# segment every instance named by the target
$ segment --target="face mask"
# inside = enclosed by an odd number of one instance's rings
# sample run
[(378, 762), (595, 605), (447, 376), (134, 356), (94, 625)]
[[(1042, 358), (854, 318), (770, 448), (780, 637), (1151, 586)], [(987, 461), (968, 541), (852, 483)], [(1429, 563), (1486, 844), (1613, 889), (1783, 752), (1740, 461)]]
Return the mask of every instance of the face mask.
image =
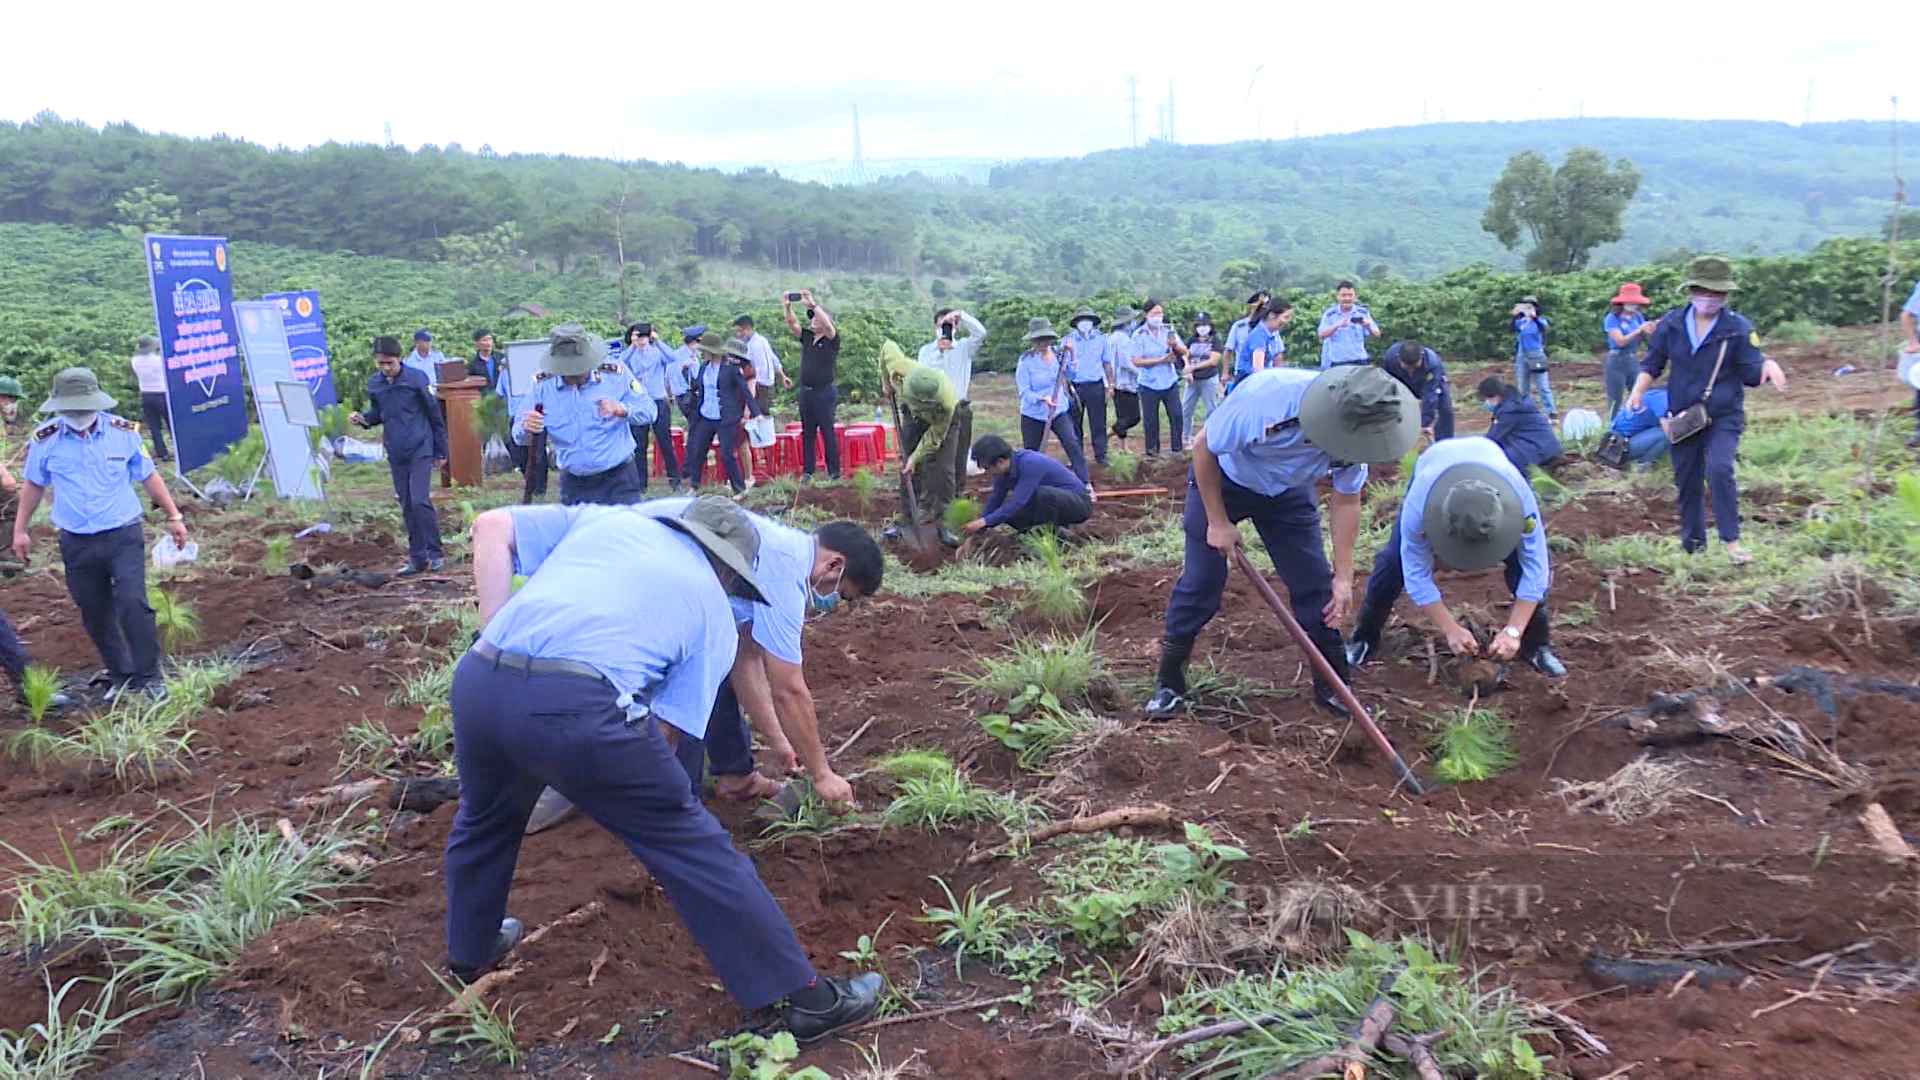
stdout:
[(1719, 314), (1725, 305), (1726, 298), (1707, 295), (1696, 295), (1691, 298), (1691, 305), (1695, 313), (1710, 317)]
[(68, 428), (77, 432), (84, 432), (89, 430), (96, 424), (97, 412), (93, 411), (67, 411), (61, 413), (62, 420)]
[(1623, 313), (1627, 316), (1637, 316), (1640, 312), (1640, 307), (1630, 305), (1623, 308)]
[(1082, 320), (1074, 324), (1077, 330), (1083, 334), (1090, 334), (1094, 326), (1093, 322), (1089, 320)]
[(18, 413), (18, 403), (11, 400), (0, 404), (0, 415), (8, 419), (12, 419)]
[(1194, 333), (1196, 337), (1203, 338), (1210, 336), (1212, 326), (1202, 325), (1195, 328)]
[(810, 586), (810, 601), (813, 612), (818, 615), (823, 615), (835, 609), (842, 599), (838, 590), (844, 577), (845, 568), (843, 564), (831, 588), (824, 593), (812, 591)]
[(1485, 411), (1492, 414), (1496, 409), (1498, 402), (1495, 400), (1483, 400), (1482, 405)]
[(1147, 321), (1149, 328), (1156, 331), (1162, 328), (1164, 322), (1164, 318), (1154, 317), (1150, 317)]

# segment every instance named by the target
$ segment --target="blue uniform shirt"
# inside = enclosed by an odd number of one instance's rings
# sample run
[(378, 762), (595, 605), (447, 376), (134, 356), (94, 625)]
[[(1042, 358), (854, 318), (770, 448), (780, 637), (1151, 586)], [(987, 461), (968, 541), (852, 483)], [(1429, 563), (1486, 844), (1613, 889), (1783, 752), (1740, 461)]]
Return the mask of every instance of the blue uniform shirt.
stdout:
[(437, 386), (437, 365), (445, 361), (444, 355), (436, 349), (430, 349), (426, 357), (421, 357), (416, 349), (409, 349), (402, 360), (403, 366), (418, 371), (425, 376), (430, 387)]
[(518, 395), (512, 394), (512, 375), (508, 365), (501, 363), (494, 389), (499, 396), (508, 403), (509, 417), (518, 417), (526, 398), (524, 394)]
[(1612, 332), (1617, 330), (1624, 337), (1630, 336), (1641, 328), (1646, 322), (1645, 316), (1639, 313), (1629, 314), (1609, 314), (1603, 320), (1603, 332), (1608, 350), (1615, 353), (1625, 353), (1636, 358), (1642, 347), (1642, 342), (1637, 341), (1627, 348), (1623, 349), (1613, 344)]
[[(1049, 361), (1036, 351), (1028, 351), (1020, 356), (1016, 366), (1016, 381), (1020, 397), (1020, 412), (1023, 417), (1049, 422), (1060, 410), (1061, 359), (1056, 352), (1054, 360)], [(1047, 398), (1055, 398), (1054, 405), (1048, 406)]]
[(1254, 353), (1260, 352), (1264, 353), (1263, 369), (1281, 366), (1284, 362), (1285, 344), (1282, 335), (1269, 330), (1263, 321), (1252, 326), (1243, 337), (1236, 358), (1237, 371), (1242, 376), (1253, 372)]
[(1369, 331), (1363, 322), (1369, 317), (1366, 307), (1356, 303), (1350, 312), (1342, 312), (1337, 303), (1324, 311), (1319, 321), (1318, 331), (1323, 333), (1350, 316), (1354, 321), (1349, 325), (1336, 330), (1322, 341), (1321, 369), (1326, 369), (1340, 364), (1368, 362), (1366, 341)]
[(1277, 496), (1289, 488), (1312, 488), (1322, 476), (1332, 475), (1334, 490), (1343, 494), (1359, 494), (1368, 475), (1365, 463), (1337, 467), (1326, 453), (1306, 441), (1298, 423), (1299, 404), (1307, 386), (1317, 377), (1315, 373), (1291, 368), (1269, 368), (1245, 378), (1207, 420), (1204, 437), (1208, 449), (1216, 455), (1227, 478), (1242, 487), (1261, 495)]
[(1179, 382), (1179, 375), (1172, 363), (1143, 366), (1137, 363), (1142, 359), (1156, 359), (1165, 356), (1171, 351), (1166, 339), (1171, 331), (1164, 327), (1157, 333), (1143, 323), (1132, 334), (1131, 354), (1138, 368), (1140, 388), (1144, 390), (1163, 391), (1172, 389)]
[[(653, 400), (634, 390), (627, 371), (617, 363), (592, 372), (585, 386), (569, 387), (559, 375), (542, 375), (515, 416), (514, 439), (523, 445), (531, 442), (524, 420), (536, 405), (543, 407), (545, 431), (562, 470), (580, 477), (603, 472), (634, 456), (636, 448), (630, 424), (650, 424), (656, 415)], [(628, 408), (631, 417), (602, 417), (596, 404), (604, 398)]]
[(1644, 431), (1657, 427), (1660, 419), (1668, 414), (1669, 396), (1664, 388), (1651, 388), (1642, 395), (1642, 410), (1636, 412), (1623, 406), (1616, 412), (1610, 424), (1610, 432), (1630, 438)]
[(1136, 392), (1139, 386), (1140, 371), (1132, 362), (1131, 328), (1116, 326), (1107, 336), (1109, 357), (1113, 369), (1114, 387), (1116, 391)]
[[(753, 640), (769, 654), (792, 665), (802, 664), (801, 635), (812, 594), (811, 580), (816, 552), (816, 541), (812, 534), (757, 514), (748, 513), (761, 541), (755, 564), (755, 579), (768, 603), (763, 604), (732, 597), (728, 598), (737, 624), (751, 624)], [(694, 500), (690, 497), (671, 497), (646, 501), (630, 509), (652, 518), (678, 517)]]
[(1076, 328), (1061, 343), (1071, 349), (1072, 360), (1070, 374), (1071, 381), (1077, 383), (1105, 382), (1109, 378), (1111, 365), (1109, 360), (1107, 336), (1096, 330), (1089, 334), (1083, 334)]
[(985, 505), (982, 520), (990, 527), (1002, 524), (1021, 511), (1040, 487), (1053, 487), (1080, 494), (1087, 492), (1087, 486), (1069, 469), (1054, 459), (1040, 452), (1017, 449), (1013, 451), (1009, 473), (995, 478), (991, 492)]
[(1724, 342), (1726, 346), (1725, 359), (1707, 405), (1708, 416), (1715, 419), (1744, 415), (1744, 387), (1759, 385), (1764, 360), (1750, 321), (1730, 310), (1722, 310), (1703, 336), (1698, 337), (1690, 307), (1683, 306), (1663, 316), (1650, 340), (1648, 351), (1641, 361), (1641, 370), (1658, 380), (1671, 363), (1672, 371), (1667, 384), (1671, 408), (1680, 412), (1701, 401)]
[(1512, 320), (1512, 325), (1516, 333), (1517, 353), (1522, 355), (1544, 351), (1544, 331), (1551, 327), (1549, 320), (1541, 317), (1518, 316)]
[(1424, 511), (1432, 488), (1452, 466), (1476, 464), (1494, 470), (1513, 485), (1519, 497), (1524, 520), (1519, 545), (1521, 576), (1515, 595), (1518, 600), (1538, 602), (1545, 600), (1550, 580), (1547, 542), (1538, 503), (1529, 481), (1492, 440), (1477, 435), (1439, 441), (1419, 455), (1401, 506), (1399, 521), (1401, 563), (1407, 596), (1418, 606), (1438, 602), (1442, 596), (1432, 577), (1434, 556), (1424, 528)]
[(679, 348), (670, 351), (671, 360), (666, 367), (666, 380), (668, 391), (676, 399), (690, 390), (690, 374), (697, 366), (697, 360), (692, 354), (692, 346), (684, 345)]
[(1902, 308), (1903, 312), (1913, 315), (1916, 319), (1920, 319), (1920, 282), (1917, 282), (1913, 292)]
[(1232, 323), (1224, 340), (1223, 350), (1234, 359), (1234, 373), (1236, 377), (1245, 373), (1243, 346), (1250, 332), (1251, 322), (1250, 317), (1244, 317)]
[(688, 536), (625, 507), (540, 505), (508, 507), (514, 523), (515, 569), (528, 579), (484, 628), (481, 638), (501, 650), (592, 665), (623, 694), (646, 695), (655, 714), (694, 738), (704, 737), (718, 688), (733, 664), (738, 639), (727, 595), (704, 550)]
[(662, 346), (650, 342), (642, 346), (625, 348), (621, 351), (619, 359), (634, 380), (640, 384), (645, 395), (656, 401), (667, 398), (667, 369), (674, 361), (670, 353)]
[(143, 505), (132, 487), (153, 473), (153, 466), (143, 451), (138, 425), (102, 411), (88, 433), (74, 432), (58, 416), (36, 428), (29, 442), (23, 473), (27, 481), (52, 492), (49, 518), (56, 528), (75, 534), (95, 534), (121, 528), (140, 519)]

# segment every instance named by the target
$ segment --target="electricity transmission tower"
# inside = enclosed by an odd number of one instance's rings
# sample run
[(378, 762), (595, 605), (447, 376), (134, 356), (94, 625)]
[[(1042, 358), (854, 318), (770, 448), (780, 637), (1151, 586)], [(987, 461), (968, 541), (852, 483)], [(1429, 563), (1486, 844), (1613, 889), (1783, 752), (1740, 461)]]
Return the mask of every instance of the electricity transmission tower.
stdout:
[(1130, 137), (1130, 146), (1138, 148), (1139, 143), (1139, 96), (1138, 92), (1139, 76), (1130, 74), (1126, 79), (1128, 86), (1128, 94)]
[(853, 183), (857, 184), (865, 182), (866, 177), (860, 129), (858, 108), (857, 103), (852, 106)]

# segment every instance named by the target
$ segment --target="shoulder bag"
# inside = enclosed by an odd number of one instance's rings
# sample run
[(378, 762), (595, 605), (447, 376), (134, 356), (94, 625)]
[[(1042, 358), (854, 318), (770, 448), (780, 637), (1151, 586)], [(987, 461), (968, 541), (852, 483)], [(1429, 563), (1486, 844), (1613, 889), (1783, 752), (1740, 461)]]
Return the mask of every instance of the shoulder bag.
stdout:
[(1677, 444), (1695, 436), (1709, 427), (1712, 421), (1707, 412), (1706, 404), (1712, 393), (1729, 345), (1729, 338), (1723, 340), (1707, 386), (1699, 401), (1677, 414), (1671, 414), (1663, 419), (1662, 423), (1670, 442)]

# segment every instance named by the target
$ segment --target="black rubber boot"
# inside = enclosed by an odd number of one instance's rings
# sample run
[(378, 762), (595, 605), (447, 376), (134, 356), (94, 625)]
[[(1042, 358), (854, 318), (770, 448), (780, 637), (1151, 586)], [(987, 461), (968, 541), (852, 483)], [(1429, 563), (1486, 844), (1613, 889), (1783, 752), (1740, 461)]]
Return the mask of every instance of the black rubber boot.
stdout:
[[(1345, 651), (1338, 632), (1328, 629), (1315, 636), (1315, 646), (1331, 667), (1335, 675), (1344, 683), (1350, 683), (1350, 674)], [(1315, 700), (1320, 707), (1337, 716), (1350, 718), (1351, 714), (1332, 687), (1316, 674), (1314, 681)]]

